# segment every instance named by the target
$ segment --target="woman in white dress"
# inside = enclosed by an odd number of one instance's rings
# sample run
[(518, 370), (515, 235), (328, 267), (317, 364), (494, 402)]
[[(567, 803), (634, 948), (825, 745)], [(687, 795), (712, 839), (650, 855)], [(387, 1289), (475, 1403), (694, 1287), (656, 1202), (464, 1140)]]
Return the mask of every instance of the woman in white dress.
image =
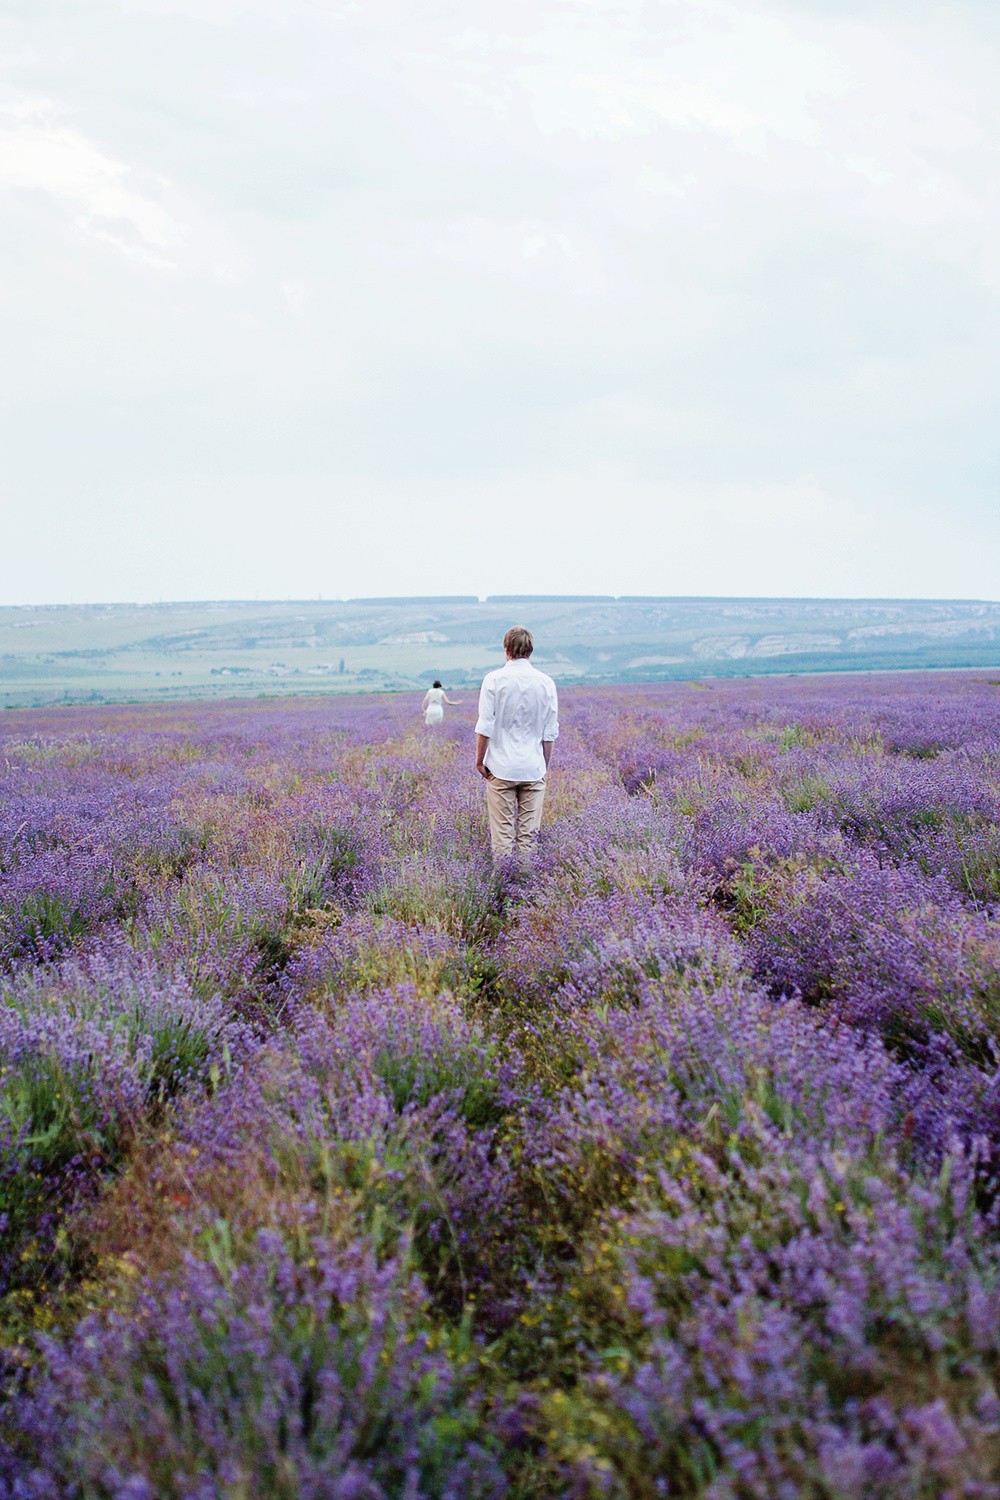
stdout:
[(460, 704), (462, 700), (453, 700), (448, 698), (439, 681), (435, 681), (432, 686), (425, 694), (421, 707), (424, 714), (425, 724), (429, 727), (443, 721), (444, 713), (443, 705), (446, 703), (452, 706)]

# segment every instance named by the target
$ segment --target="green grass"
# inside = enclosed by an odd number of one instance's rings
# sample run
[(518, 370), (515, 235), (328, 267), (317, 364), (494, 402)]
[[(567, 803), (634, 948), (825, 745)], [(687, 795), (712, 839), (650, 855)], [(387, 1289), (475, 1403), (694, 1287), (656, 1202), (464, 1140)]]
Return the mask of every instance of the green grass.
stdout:
[[(919, 602), (898, 606), (913, 634), (893, 637), (892, 645), (857, 650), (850, 644), (849, 630), (873, 618), (864, 601), (855, 601), (850, 615), (832, 600), (829, 620), (823, 620), (822, 601), (787, 602), (777, 620), (764, 601), (746, 601), (736, 624), (719, 601), (687, 602), (664, 611), (625, 604), (453, 605), (419, 604), (352, 605), (314, 600), (0, 609), (0, 702), (10, 707), (63, 702), (140, 701), (395, 689), (423, 691), (432, 676), (472, 683), (503, 660), (498, 642), (516, 615), (537, 633), (537, 662), (559, 678), (587, 681), (675, 680), (797, 672), (997, 665), (999, 643), (957, 639), (943, 644), (919, 631), (934, 611)], [(747, 655), (732, 659), (712, 655), (713, 637), (745, 636)], [(841, 647), (795, 650), (799, 638), (819, 632), (841, 638)], [(784, 635), (787, 651), (755, 656), (756, 643), (764, 636)], [(793, 725), (779, 734), (783, 746), (808, 743), (808, 731)], [(666, 654), (676, 659), (667, 665), (629, 667), (633, 659)], [(427, 632), (447, 639), (406, 641)], [(954, 619), (968, 606), (954, 605)], [(318, 674), (321, 663), (334, 670)]]

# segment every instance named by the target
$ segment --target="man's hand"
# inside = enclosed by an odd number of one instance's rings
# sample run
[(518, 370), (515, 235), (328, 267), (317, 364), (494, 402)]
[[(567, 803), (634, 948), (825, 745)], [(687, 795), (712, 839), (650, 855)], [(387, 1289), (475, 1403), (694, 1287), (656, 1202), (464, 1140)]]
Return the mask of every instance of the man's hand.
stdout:
[(485, 758), (489, 745), (489, 737), (481, 734), (477, 734), (476, 759), (476, 771), (485, 779), (490, 779), (490, 773), (485, 764)]

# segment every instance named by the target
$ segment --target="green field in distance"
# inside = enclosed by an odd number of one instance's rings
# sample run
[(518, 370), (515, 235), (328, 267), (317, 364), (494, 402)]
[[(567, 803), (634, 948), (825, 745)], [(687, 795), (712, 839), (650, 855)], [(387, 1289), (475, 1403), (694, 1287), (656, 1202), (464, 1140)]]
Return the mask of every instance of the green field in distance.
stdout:
[(469, 688), (502, 660), (501, 637), (510, 624), (527, 624), (536, 637), (535, 664), (559, 680), (599, 683), (801, 672), (949, 667), (1000, 669), (1000, 602), (984, 601), (498, 596), (482, 601), (469, 597), (326, 601), (255, 601), (0, 607), (0, 701), (4, 706), (207, 698), (266, 694), (422, 690), (438, 677), (448, 686)]

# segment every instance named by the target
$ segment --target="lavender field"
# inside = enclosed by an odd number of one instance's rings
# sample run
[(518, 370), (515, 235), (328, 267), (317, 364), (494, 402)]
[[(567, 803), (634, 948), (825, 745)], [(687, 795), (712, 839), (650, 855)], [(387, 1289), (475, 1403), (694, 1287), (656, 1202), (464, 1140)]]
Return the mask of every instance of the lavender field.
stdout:
[(886, 1500), (1000, 1495), (1000, 684), (962, 673), (871, 678), (779, 679), (565, 690), (544, 829), (530, 865), (491, 866), (481, 784), (472, 772), (472, 698), (435, 732), (423, 729), (417, 696), (5, 713), (0, 822), (0, 1496), (90, 1500), (463, 1500), (467, 1497), (711, 1497), (716, 1500)]

